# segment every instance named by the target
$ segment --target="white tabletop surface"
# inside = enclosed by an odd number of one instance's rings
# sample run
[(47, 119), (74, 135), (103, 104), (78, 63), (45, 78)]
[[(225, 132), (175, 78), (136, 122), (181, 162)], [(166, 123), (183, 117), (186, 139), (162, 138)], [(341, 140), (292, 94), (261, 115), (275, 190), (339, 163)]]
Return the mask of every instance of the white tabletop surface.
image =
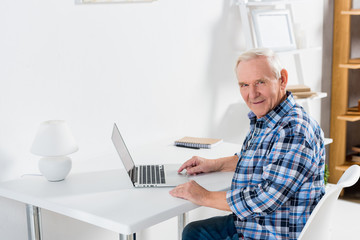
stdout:
[[(198, 207), (185, 200), (172, 197), (169, 193), (171, 188), (159, 188), (137, 189), (133, 188), (124, 169), (117, 169), (94, 172), (80, 173), (72, 173), (62, 182), (48, 182), (44, 177), (26, 176), (20, 179), (0, 183), (0, 196), (29, 204), (80, 220), (122, 234), (129, 234), (134, 233)], [(206, 149), (196, 150), (179, 148), (171, 146), (155, 149), (150, 147), (134, 154), (138, 157), (146, 156), (153, 162), (161, 162), (162, 158), (170, 157), (175, 161), (179, 160), (183, 161), (195, 154), (210, 158), (229, 156), (239, 150), (239, 145), (227, 143), (223, 143), (211, 150)], [(229, 189), (233, 173), (210, 173), (191, 177), (208, 190), (216, 191)], [(162, 154), (158, 161), (154, 158), (159, 150)]]

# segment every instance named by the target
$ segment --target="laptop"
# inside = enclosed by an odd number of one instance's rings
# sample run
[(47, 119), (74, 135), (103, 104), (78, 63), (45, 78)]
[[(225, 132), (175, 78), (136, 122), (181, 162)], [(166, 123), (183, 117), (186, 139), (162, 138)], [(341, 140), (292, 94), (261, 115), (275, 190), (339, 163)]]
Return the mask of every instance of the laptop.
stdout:
[(187, 174), (176, 173), (179, 168), (181, 166), (177, 164), (170, 164), (148, 165), (135, 165), (123, 139), (118, 128), (116, 124), (114, 123), (112, 135), (112, 140), (115, 147), (132, 183), (134, 187), (142, 188), (147, 187), (173, 187), (188, 181)]

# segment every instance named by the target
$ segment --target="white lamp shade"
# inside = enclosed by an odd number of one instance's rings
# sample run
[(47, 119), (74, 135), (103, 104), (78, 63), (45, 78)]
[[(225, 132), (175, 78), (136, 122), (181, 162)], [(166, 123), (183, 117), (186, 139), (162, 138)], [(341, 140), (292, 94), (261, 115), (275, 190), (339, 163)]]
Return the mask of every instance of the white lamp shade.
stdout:
[(65, 156), (72, 153), (77, 151), (78, 147), (72, 134), (66, 122), (62, 120), (52, 120), (41, 123), (38, 130), (35, 138), (31, 148), (31, 152), (36, 155), (47, 157)]

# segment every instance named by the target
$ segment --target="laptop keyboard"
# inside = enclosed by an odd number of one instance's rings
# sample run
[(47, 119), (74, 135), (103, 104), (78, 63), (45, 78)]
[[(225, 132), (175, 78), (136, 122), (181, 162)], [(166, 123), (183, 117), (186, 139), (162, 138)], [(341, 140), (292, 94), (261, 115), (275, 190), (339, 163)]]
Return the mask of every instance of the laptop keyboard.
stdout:
[(139, 174), (139, 184), (163, 184), (165, 183), (165, 179), (164, 166), (162, 165), (142, 165), (135, 169), (137, 169), (136, 175)]

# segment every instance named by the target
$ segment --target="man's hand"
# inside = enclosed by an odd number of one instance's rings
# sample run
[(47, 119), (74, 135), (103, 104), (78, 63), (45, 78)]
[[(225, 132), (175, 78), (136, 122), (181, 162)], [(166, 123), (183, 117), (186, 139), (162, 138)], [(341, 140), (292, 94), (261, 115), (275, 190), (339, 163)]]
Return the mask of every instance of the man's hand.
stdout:
[(176, 197), (188, 200), (198, 205), (204, 205), (207, 198), (208, 198), (209, 192), (193, 180), (190, 181), (184, 184), (182, 184), (171, 190), (170, 193), (173, 197)]
[(202, 206), (210, 207), (226, 211), (231, 211), (229, 206), (226, 200), (226, 192), (221, 192), (209, 191), (205, 189), (193, 180), (188, 182), (180, 185), (173, 189), (169, 192), (172, 196), (188, 200), (195, 204)]
[(201, 157), (195, 156), (194, 156), (183, 164), (179, 169), (178, 171), (179, 173), (183, 171), (185, 169), (189, 175), (194, 175), (202, 173), (206, 173), (216, 171), (218, 170), (216, 166), (216, 161), (214, 160), (206, 159)]

